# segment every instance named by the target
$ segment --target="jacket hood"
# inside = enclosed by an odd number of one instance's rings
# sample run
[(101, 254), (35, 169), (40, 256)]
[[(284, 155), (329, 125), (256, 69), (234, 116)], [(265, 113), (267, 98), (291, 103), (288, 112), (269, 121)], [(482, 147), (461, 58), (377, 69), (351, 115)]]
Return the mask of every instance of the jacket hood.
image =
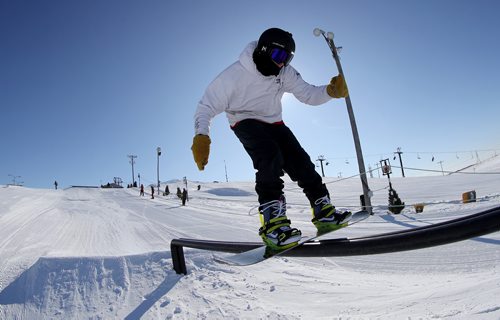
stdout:
[(252, 73), (262, 75), (257, 69), (255, 64), (253, 60), (253, 53), (257, 45), (257, 41), (253, 41), (248, 44), (240, 55), (239, 58), (240, 63), (242, 64), (245, 69)]

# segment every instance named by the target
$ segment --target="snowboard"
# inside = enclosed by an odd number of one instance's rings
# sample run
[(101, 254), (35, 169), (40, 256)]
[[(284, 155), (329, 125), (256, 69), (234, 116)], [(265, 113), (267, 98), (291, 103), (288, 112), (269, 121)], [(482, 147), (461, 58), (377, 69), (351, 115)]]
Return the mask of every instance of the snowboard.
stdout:
[(340, 228), (319, 234), (303, 235), (296, 245), (282, 250), (275, 250), (265, 245), (263, 245), (254, 249), (240, 253), (234, 254), (227, 256), (222, 256), (214, 255), (214, 260), (221, 263), (236, 266), (245, 266), (255, 264), (267, 260), (267, 259), (281, 255), (305, 243), (313, 241), (317, 238), (355, 224), (366, 219), (371, 215), (366, 211), (359, 211), (352, 214), (351, 219), (345, 223)]

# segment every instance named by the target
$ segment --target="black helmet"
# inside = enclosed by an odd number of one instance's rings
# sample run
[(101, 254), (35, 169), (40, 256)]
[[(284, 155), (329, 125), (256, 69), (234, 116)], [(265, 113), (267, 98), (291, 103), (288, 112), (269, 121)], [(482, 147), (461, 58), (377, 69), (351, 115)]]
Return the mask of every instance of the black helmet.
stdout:
[[(278, 63), (283, 63), (286, 65), (290, 62), (293, 57), (295, 50), (295, 43), (293, 39), (292, 34), (288, 32), (278, 28), (272, 28), (263, 32), (259, 39), (257, 46), (257, 49), (260, 55), (261, 54), (267, 55), (271, 57), (274, 49), (282, 50), (287, 53), (286, 57), (280, 61), (275, 61)], [(283, 55), (279, 55), (279, 57), (283, 57)]]
[(259, 71), (266, 76), (271, 75), (277, 75), (281, 68), (278, 64), (288, 65), (294, 56), (295, 48), (295, 43), (291, 33), (278, 28), (272, 28), (263, 32), (258, 41), (257, 47), (254, 52), (254, 61), (256, 64)]

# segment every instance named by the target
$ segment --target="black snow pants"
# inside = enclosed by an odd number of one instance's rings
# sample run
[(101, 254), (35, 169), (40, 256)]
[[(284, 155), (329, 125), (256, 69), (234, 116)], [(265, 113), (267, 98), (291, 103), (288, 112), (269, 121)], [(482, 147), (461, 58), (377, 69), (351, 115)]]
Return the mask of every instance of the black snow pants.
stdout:
[(328, 194), (328, 191), (322, 180), (321, 176), (316, 172), (314, 164), (289, 128), (283, 122), (271, 124), (252, 119), (248, 119), (240, 122), (232, 128), (234, 132), (241, 142), (252, 160), (254, 168), (257, 170), (256, 175), (256, 190), (260, 204), (279, 199), (283, 192), (284, 182), (281, 178), (285, 171), (293, 181), (297, 182), (313, 206), (315, 200)]

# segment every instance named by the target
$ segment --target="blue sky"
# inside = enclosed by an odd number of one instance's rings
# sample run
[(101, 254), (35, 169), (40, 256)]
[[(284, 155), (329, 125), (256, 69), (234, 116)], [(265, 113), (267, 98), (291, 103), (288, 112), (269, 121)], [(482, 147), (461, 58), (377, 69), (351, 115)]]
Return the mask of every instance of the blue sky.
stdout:
[[(473, 158), (477, 149), (482, 159), (500, 151), (500, 97), (500, 43), (498, 39), (500, 3), (494, 0), (466, 1), (180, 1), (57, 0), (45, 1), (0, 0), (0, 106), (1, 110), (0, 163), (0, 183), (11, 183), (13, 176), (29, 187), (51, 188), (55, 179), (62, 186), (105, 183), (119, 176), (128, 184), (132, 179), (128, 154), (137, 155), (135, 171), (147, 185), (156, 181), (156, 147), (161, 146), (160, 180), (187, 178), (200, 181), (225, 180), (225, 167), (230, 180), (253, 180), (254, 172), (249, 158), (228, 126), (225, 114), (215, 118), (211, 128), (212, 148), (209, 164), (202, 173), (197, 170), (190, 151), (193, 133), (193, 116), (197, 103), (209, 82), (222, 70), (236, 60), (247, 43), (257, 38), (268, 27), (280, 27), (293, 33), (296, 43), (296, 53), (292, 64), (309, 83), (326, 84), (338, 72), (324, 40), (314, 37), (312, 31), (316, 27), (335, 32), (336, 45), (342, 46), (341, 59), (350, 91), (367, 168), (382, 158), (391, 157), (398, 146), (402, 148), (404, 165), (439, 170), (437, 162), (442, 160), (445, 169), (460, 161)], [(304, 106), (292, 96), (284, 96), (284, 118), (313, 160), (324, 154), (331, 164), (324, 169), (327, 176), (350, 175), (357, 172), (351, 129), (344, 101), (337, 100), (318, 107)]]

